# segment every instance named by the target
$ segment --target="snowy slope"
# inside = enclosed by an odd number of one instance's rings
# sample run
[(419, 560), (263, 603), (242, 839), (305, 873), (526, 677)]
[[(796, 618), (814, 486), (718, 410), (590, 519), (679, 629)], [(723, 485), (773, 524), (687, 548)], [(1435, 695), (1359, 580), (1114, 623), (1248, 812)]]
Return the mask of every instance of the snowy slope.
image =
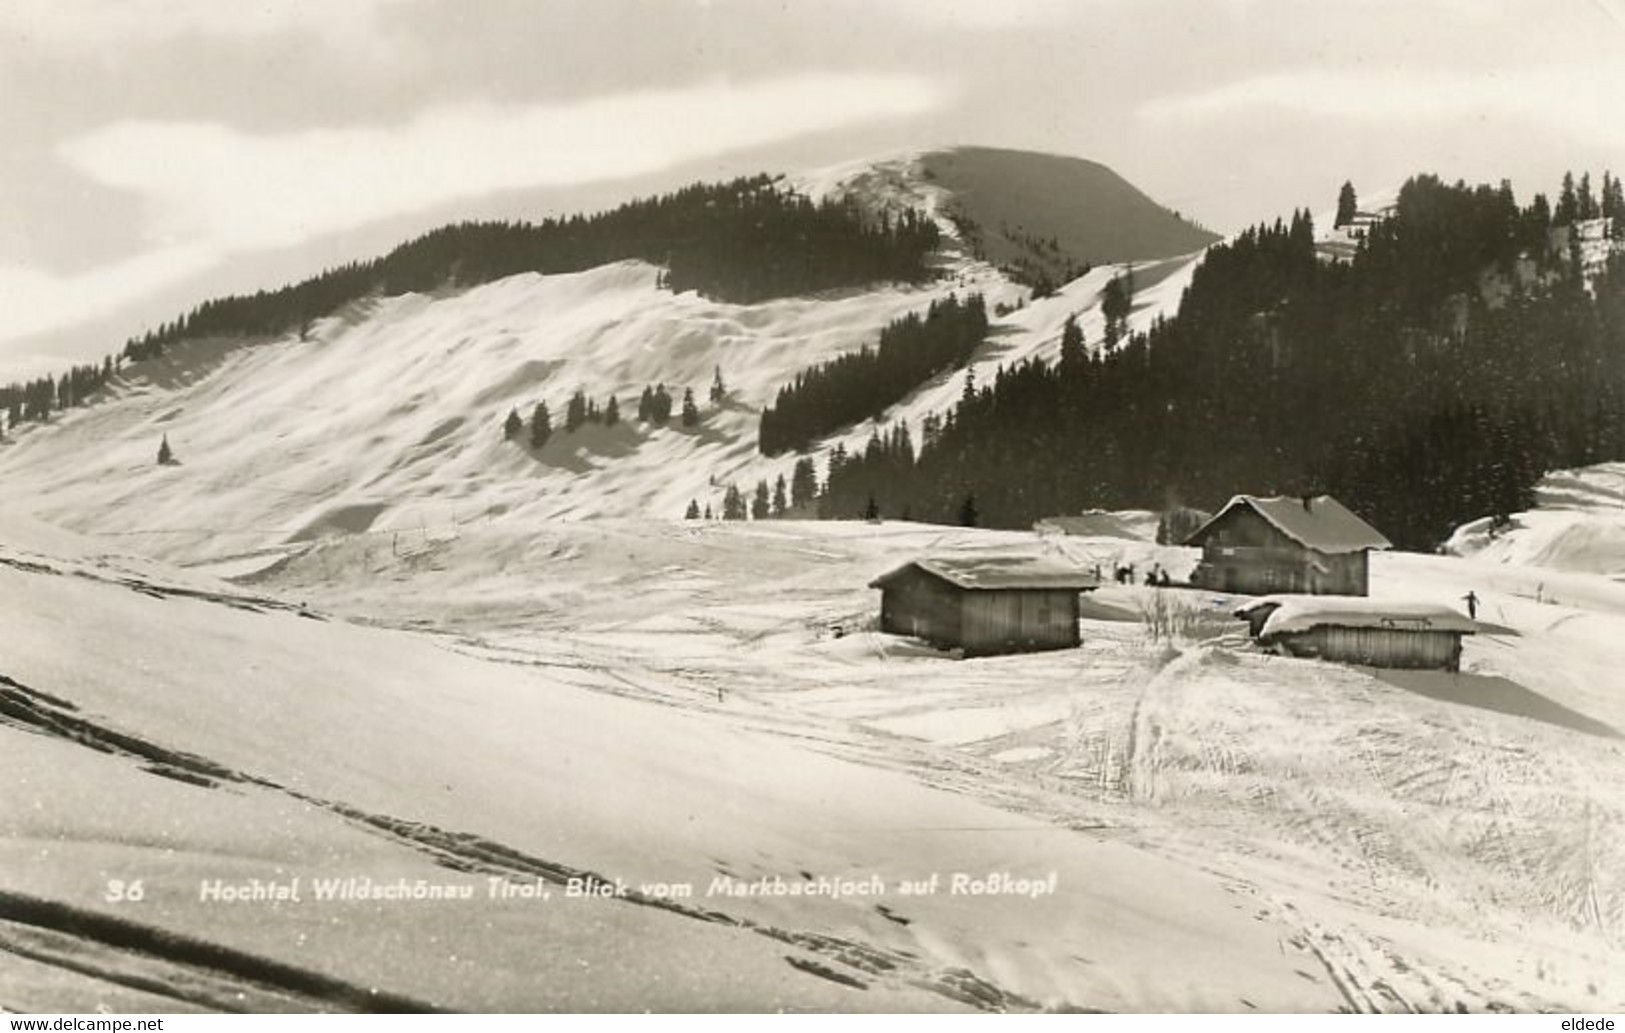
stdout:
[[(1625, 701), (1614, 673), (1625, 660), (1625, 587), (1604, 576), (1439, 556), (1381, 555), (1373, 563), (1375, 597), (1456, 606), (1470, 589), (1483, 601), (1483, 631), (1467, 642), (1463, 674), (1380, 672), (1258, 654), (1229, 613), (1238, 600), (1203, 593), (1114, 586), (1089, 594), (1081, 650), (957, 663), (906, 639), (875, 633), (870, 579), (908, 555), (998, 549), (1093, 563), (1189, 568), (1193, 551), (1110, 537), (1065, 539), (894, 523), (717, 525), (601, 520), (552, 525), (520, 538), (500, 524), (467, 528), (421, 555), (397, 558), (355, 539), (335, 540), (267, 575), (258, 586), (397, 626), (434, 628), (466, 655), (540, 669), (575, 686), (728, 719), (1027, 818), (1220, 876), (1249, 917), (1286, 926), (1281, 943), (1299, 955), (1307, 989), (1334, 988), (1338, 1007), (1360, 1010), (1618, 1008), (1625, 1000), (1625, 742)], [(1105, 1007), (1144, 1008), (1199, 962), (1170, 942), (1165, 965), (1126, 955)], [(1055, 901), (1055, 927), (1031, 927), (1027, 943), (1046, 946), (1079, 923), (1101, 936), (1085, 902)], [(990, 964), (1033, 994), (1036, 957), (981, 945)], [(1173, 642), (1148, 635), (1159, 605), (1181, 612)], [(974, 836), (987, 849), (1019, 851), (1002, 822)], [(1099, 872), (1090, 879), (1120, 901), (1134, 896)], [(993, 934), (985, 914), (963, 928), (967, 941)], [(1070, 836), (1056, 833), (1043, 855), (1065, 850)], [(1563, 595), (1536, 601), (1539, 584)]]
[[(309, 340), (285, 339), (238, 347), (231, 342), (194, 342), (144, 366), (108, 400), (0, 444), (0, 476), (41, 515), (83, 531), (130, 533), (141, 551), (183, 561), (224, 563), (220, 570), (245, 569), (320, 535), (443, 527), (509, 515), (529, 520), (618, 515), (679, 517), (691, 499), (718, 509), (726, 487), (789, 474), (795, 456), (766, 460), (754, 450), (758, 411), (800, 370), (874, 341), (882, 325), (954, 291), (982, 291), (990, 305), (1010, 308), (969, 368), (985, 384), (1002, 364), (1057, 357), (1061, 323), (1076, 312), (1092, 345), (1103, 337), (1099, 293), (1117, 270), (1102, 266), (1043, 301), (1023, 305), (1027, 292), (949, 242), (939, 283), (923, 288), (889, 287), (741, 306), (658, 290), (655, 268), (632, 261), (565, 276), (524, 275), (444, 296), (409, 295), (359, 304), (315, 324)], [(614, 429), (590, 426), (573, 435), (559, 431), (539, 456), (501, 438), (501, 421), (512, 407), (526, 415), (544, 399), (560, 424), (567, 400), (579, 388), (601, 401), (615, 393), (629, 421)], [(801, 185), (815, 192), (860, 189), (872, 204), (911, 204), (936, 213), (940, 193), (902, 166), (874, 163), (813, 177)], [(709, 411), (700, 427), (654, 429), (631, 422), (640, 390), (659, 381), (678, 396), (689, 386)], [(1196, 261), (1188, 257), (1138, 266), (1137, 328), (1173, 309)], [(960, 371), (927, 384), (883, 416), (882, 422), (917, 421), (956, 402), (966, 374)], [(823, 442), (818, 463), (835, 443), (860, 448), (872, 429), (864, 424)], [(720, 410), (705, 405), (712, 374), (719, 366), (731, 392)], [(158, 469), (152, 459), (166, 434), (181, 465)]]
[[(717, 701), (651, 666), (682, 655), (657, 649), (603, 668), (571, 648), (522, 658), (422, 634), (370, 629), (298, 612), (270, 598), (78, 544), (8, 516), (0, 526), (0, 618), (8, 629), (0, 692), (0, 751), (9, 787), (0, 808), (0, 1007), (48, 1010), (298, 1008), (1023, 1010), (1040, 1007), (1236, 1009), (1242, 997), (1263, 1009), (1327, 1009), (1338, 1003), (1331, 985), (1297, 975), (1308, 954), (1280, 948), (1283, 923), (1255, 920), (1218, 877), (1106, 837), (1072, 834), (862, 757), (862, 744), (818, 720), (780, 719), (726, 683)], [(318, 900), (313, 887), (320, 878), (470, 887), (470, 900)], [(716, 877), (816, 885), (818, 879), (880, 880), (880, 895), (783, 898), (708, 893)], [(235, 886), (302, 881), (300, 900), (221, 903), (203, 891), (215, 879)], [(1017, 877), (1055, 892), (974, 895), (949, 892), (952, 875)], [(592, 876), (629, 893), (572, 899), (568, 880)], [(143, 884), (140, 900), (109, 900), (110, 880)], [(937, 875), (940, 892), (908, 896), (899, 886)], [(550, 896), (491, 896), (491, 885), (545, 890)], [(672, 897), (646, 883), (693, 884), (695, 897)], [(679, 696), (636, 690), (642, 679), (667, 683)], [(607, 573), (622, 554), (589, 549)], [(463, 566), (470, 591), (491, 568)], [(545, 559), (527, 574), (548, 584)], [(748, 535), (731, 548), (759, 552)]]
[(1445, 546), (1446, 552), (1493, 562), (1541, 567), (1561, 571), (1600, 573), (1625, 580), (1625, 463), (1608, 463), (1575, 470), (1556, 471), (1546, 476), (1536, 487), (1538, 509), (1511, 515), (1509, 526), (1497, 528), (1492, 517), (1482, 518), (1459, 527)]

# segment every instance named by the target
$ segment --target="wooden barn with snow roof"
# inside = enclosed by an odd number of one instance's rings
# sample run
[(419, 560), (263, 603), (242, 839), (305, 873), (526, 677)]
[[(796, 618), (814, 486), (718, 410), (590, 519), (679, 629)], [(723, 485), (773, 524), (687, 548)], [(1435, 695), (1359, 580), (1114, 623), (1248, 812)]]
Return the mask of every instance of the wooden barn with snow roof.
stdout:
[(1185, 544), (1203, 548), (1203, 556), (1192, 575), (1192, 584), (1212, 590), (1248, 594), (1293, 593), (1366, 596), (1368, 592), (1368, 550), (1391, 547), (1391, 542), (1329, 495), (1294, 497), (1257, 497), (1240, 494), (1187, 538)]
[(1446, 606), (1428, 603), (1374, 601), (1364, 597), (1277, 595), (1260, 598), (1235, 611), (1237, 617), (1248, 621), (1250, 633), (1259, 644), (1295, 656), (1387, 668), (1459, 670), (1464, 635), (1473, 634), (1479, 626), (1473, 620)]
[(966, 657), (1077, 647), (1079, 643), (1079, 593), (1098, 587), (1099, 582), (1090, 574), (1038, 557), (1015, 555), (918, 558), (875, 579), (869, 587), (882, 590), (881, 631), (920, 638), (940, 647), (961, 649)]

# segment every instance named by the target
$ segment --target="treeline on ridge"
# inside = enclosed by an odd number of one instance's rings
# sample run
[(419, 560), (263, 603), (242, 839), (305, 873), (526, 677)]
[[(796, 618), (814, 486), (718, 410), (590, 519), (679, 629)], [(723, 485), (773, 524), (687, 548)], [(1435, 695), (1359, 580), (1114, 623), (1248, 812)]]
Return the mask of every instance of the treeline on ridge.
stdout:
[(764, 174), (717, 184), (695, 184), (661, 196), (632, 201), (602, 213), (530, 222), (466, 222), (435, 229), (374, 260), (344, 265), (281, 289), (214, 299), (126, 344), (124, 355), (134, 361), (159, 354), (166, 345), (189, 337), (274, 335), (309, 327), (312, 320), (375, 292), (390, 295), (478, 285), (523, 272), (569, 273), (632, 258), (663, 266), (662, 285), (675, 292), (695, 290), (708, 297), (738, 303), (884, 281), (918, 282), (931, 276), (926, 259), (938, 246), (939, 232), (934, 222), (915, 213), (869, 215), (849, 201), (814, 202)]

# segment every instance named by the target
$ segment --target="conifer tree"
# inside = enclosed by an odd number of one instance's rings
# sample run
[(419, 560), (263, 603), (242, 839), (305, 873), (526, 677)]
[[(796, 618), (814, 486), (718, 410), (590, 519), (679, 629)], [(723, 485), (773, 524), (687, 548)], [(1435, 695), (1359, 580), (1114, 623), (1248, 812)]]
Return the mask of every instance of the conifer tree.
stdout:
[(1358, 211), (1358, 203), (1355, 189), (1351, 181), (1345, 181), (1339, 192), (1334, 227), (1340, 228), (1351, 223)]
[(782, 473), (777, 476), (774, 486), (772, 500), (772, 517), (779, 518), (785, 516), (788, 508), (788, 504), (785, 479)]
[(587, 419), (587, 402), (583, 391), (579, 389), (571, 397), (568, 402), (565, 420), (565, 431), (573, 434)]
[(1571, 225), (1578, 217), (1579, 205), (1574, 178), (1572, 172), (1565, 172), (1562, 182), (1559, 200), (1555, 214), (1554, 221), (1556, 225)]
[(545, 446), (552, 433), (550, 413), (545, 402), (538, 402), (533, 410), (531, 421), (530, 438), (530, 444), (533, 449), (540, 449)]
[(691, 499), (685, 513), (685, 519), (690, 520), (695, 520), (701, 518), (701, 512), (696, 500)]
[(751, 515), (753, 519), (761, 520), (769, 517), (771, 510), (770, 492), (766, 480), (759, 480), (756, 486), (751, 506)]
[(713, 510), (709, 503), (704, 507), (703, 520), (710, 521), (714, 519)]
[(603, 411), (603, 421), (606, 426), (612, 427), (618, 425), (620, 418), (618, 399), (612, 394), (608, 399)]
[(640, 422), (652, 422), (653, 404), (653, 389), (646, 385), (640, 396), (637, 412), (637, 417)]
[(722, 516), (723, 520), (746, 520), (746, 505), (742, 494), (736, 485), (730, 484), (726, 490), (723, 503)]
[(669, 422), (672, 410), (672, 398), (663, 383), (658, 383), (655, 388), (651, 398), (651, 422), (662, 426)]
[(157, 461), (159, 465), (169, 465), (174, 462), (174, 458), (172, 450), (165, 434), (162, 438), (159, 450), (157, 456)]
[(516, 409), (511, 409), (504, 423), (504, 437), (507, 441), (516, 439), (523, 432), (523, 421)]
[(1060, 345), (1060, 360), (1064, 367), (1075, 368), (1086, 359), (1084, 334), (1077, 323), (1075, 315), (1069, 315), (1063, 326)]
[(700, 421), (700, 415), (691, 388), (685, 388), (682, 404), (681, 417), (683, 426), (688, 427), (696, 426)]
[(873, 494), (870, 494), (865, 505), (862, 516), (864, 520), (872, 522), (878, 522), (881, 516), (879, 505)]
[(1132, 265), (1125, 273), (1113, 278), (1102, 292), (1101, 312), (1105, 318), (1105, 342), (1108, 350), (1114, 349), (1127, 334), (1127, 318), (1131, 312), (1134, 288)]
[(790, 494), (792, 505), (798, 509), (811, 506), (816, 502), (818, 491), (817, 475), (814, 460), (809, 456), (804, 456), (797, 459), (792, 471)]
[(1578, 218), (1582, 220), (1590, 220), (1598, 217), (1599, 213), (1597, 200), (1593, 193), (1589, 172), (1582, 174), (1577, 190), (1576, 207)]
[(715, 367), (714, 379), (710, 389), (709, 400), (714, 405), (719, 405), (726, 399), (727, 391), (720, 369), (720, 364)]

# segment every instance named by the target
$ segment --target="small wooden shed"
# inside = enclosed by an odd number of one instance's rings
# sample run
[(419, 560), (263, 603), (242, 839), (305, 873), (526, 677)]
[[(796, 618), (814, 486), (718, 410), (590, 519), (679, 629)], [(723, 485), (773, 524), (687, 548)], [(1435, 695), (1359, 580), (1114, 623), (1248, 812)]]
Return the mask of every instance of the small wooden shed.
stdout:
[(1090, 574), (1037, 556), (978, 555), (916, 559), (877, 578), (868, 586), (882, 590), (881, 631), (917, 637), (943, 647), (961, 649), (969, 657), (1076, 647), (1079, 643), (1079, 593), (1098, 587), (1099, 582)]
[(1459, 670), (1464, 636), (1476, 632), (1477, 623), (1450, 607), (1429, 603), (1374, 601), (1364, 597), (1277, 595), (1263, 597), (1235, 611), (1236, 616), (1248, 622), (1251, 636), (1263, 646), (1276, 648), (1290, 655), (1387, 668)]

